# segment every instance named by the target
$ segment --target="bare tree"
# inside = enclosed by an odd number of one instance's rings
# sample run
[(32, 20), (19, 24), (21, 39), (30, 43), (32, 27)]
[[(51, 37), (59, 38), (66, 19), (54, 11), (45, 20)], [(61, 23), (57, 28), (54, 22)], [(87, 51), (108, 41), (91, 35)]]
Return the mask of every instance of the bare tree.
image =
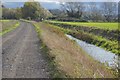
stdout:
[(90, 17), (92, 21), (103, 21), (103, 17), (101, 11), (99, 7), (100, 7), (100, 4), (97, 2), (90, 2), (89, 5), (89, 11)]
[(74, 17), (78, 18), (82, 17), (83, 12), (85, 8), (84, 4), (81, 2), (66, 2), (65, 4), (61, 4), (62, 6), (62, 8), (69, 17)]
[(120, 24), (120, 1), (118, 4), (118, 21)]
[(117, 10), (118, 6), (117, 2), (104, 2), (104, 4), (103, 2), (101, 6), (102, 12), (102, 13), (104, 16), (107, 22), (108, 21), (109, 22), (115, 20), (113, 19), (117, 17), (114, 16), (117, 16), (118, 11), (117, 13), (118, 9)]

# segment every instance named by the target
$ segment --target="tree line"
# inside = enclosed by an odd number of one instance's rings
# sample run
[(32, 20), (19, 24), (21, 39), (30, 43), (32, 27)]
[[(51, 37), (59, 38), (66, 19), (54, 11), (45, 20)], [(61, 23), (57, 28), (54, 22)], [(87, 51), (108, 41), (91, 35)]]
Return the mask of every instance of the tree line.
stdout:
[(4, 19), (22, 19), (20, 18), (27, 19), (38, 20), (50, 18), (48, 19), (55, 19), (65, 21), (85, 21), (89, 22), (87, 21), (98, 22), (117, 22), (118, 20), (118, 3), (116, 2), (66, 2), (63, 4), (64, 3), (59, 4), (61, 5), (61, 8), (59, 9), (52, 10), (48, 10), (42, 7), (39, 2), (25, 2), (24, 6), (23, 7), (14, 9), (6, 8), (3, 6), (2, 7), (2, 14), (3, 12), (2, 17)]
[(50, 16), (52, 16), (52, 14), (47, 10), (42, 7), (39, 2), (25, 2), (23, 7), (19, 8), (14, 8), (16, 9), (11, 8), (7, 8), (3, 6), (5, 5), (2, 5), (2, 18), (5, 19), (23, 19), (21, 18), (26, 19), (32, 20), (30, 19), (35, 20), (40, 20), (46, 18)]
[(63, 4), (61, 2), (61, 7), (60, 11), (61, 11), (65, 14), (60, 14), (55, 16), (59, 16), (59, 19), (63, 20), (67, 19), (65, 20), (69, 19), (68, 20), (72, 19), (75, 20), (73, 19), (80, 21), (87, 21), (102, 22), (104, 21), (109, 22), (117, 22), (118, 20), (118, 3), (116, 2), (67, 2)]

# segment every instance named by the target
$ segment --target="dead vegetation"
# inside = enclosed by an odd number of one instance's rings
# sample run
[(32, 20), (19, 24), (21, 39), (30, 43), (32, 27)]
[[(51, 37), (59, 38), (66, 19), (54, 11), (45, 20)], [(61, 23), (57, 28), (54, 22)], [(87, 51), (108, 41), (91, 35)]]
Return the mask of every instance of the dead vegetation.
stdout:
[(74, 41), (69, 40), (64, 34), (64, 33), (57, 28), (56, 28), (51, 25), (43, 23), (33, 23), (36, 24), (38, 30), (39, 29), (41, 30), (40, 35), (40, 37), (46, 45), (50, 50), (50, 51), (49, 55), (53, 57), (58, 69), (66, 74), (67, 78), (69, 75), (69, 77), (74, 78), (103, 78), (101, 77), (108, 78), (112, 78), (116, 77), (113, 73), (113, 71), (108, 69), (100, 63), (94, 60), (87, 54), (78, 46), (77, 45)]

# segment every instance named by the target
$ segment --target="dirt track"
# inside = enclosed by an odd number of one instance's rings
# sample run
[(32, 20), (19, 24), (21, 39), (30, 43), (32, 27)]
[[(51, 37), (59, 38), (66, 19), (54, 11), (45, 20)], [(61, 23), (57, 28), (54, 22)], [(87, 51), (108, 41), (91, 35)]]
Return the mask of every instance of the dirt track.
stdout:
[(2, 77), (5, 78), (44, 78), (49, 77), (49, 72), (48, 68), (47, 63), (42, 54), (41, 53), (40, 47), (41, 43), (39, 42), (39, 38), (37, 37), (37, 33), (35, 31), (33, 26), (29, 23), (21, 22), (20, 27), (19, 27), (15, 30), (11, 32), (8, 33), (2, 37)]

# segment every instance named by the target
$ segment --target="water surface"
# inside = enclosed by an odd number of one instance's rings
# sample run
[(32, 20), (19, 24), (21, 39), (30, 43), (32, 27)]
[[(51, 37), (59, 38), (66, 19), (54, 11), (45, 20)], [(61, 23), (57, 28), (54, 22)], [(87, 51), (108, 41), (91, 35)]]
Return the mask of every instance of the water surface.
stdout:
[(104, 50), (104, 49), (91, 44), (89, 44), (83, 41), (73, 37), (74, 36), (69, 35), (65, 35), (70, 39), (76, 41), (79, 46), (91, 56), (96, 60), (100, 61), (101, 63), (105, 63), (107, 65), (111, 67), (114, 67), (118, 64), (116, 64), (117, 59), (117, 55), (116, 55), (113, 53), (109, 51)]

